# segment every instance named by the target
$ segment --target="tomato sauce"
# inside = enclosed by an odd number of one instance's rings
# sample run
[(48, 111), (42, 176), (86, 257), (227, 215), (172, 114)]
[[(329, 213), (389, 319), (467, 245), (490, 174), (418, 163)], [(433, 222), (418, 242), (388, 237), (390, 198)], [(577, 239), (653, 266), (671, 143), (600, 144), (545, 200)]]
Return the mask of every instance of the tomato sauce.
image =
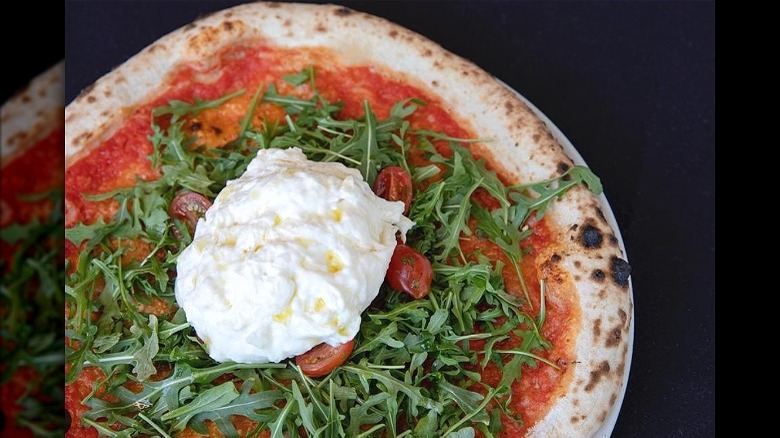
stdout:
[[(246, 112), (254, 92), (273, 83), (280, 94), (292, 94), (304, 98), (312, 96), (309, 84), (295, 87), (282, 80), (283, 75), (296, 74), (306, 67), (315, 66), (316, 84), (322, 96), (333, 102), (344, 102), (337, 118), (361, 118), (364, 114), (363, 100), (368, 101), (378, 120), (388, 117), (394, 104), (408, 98), (419, 98), (427, 102), (410, 117), (411, 128), (438, 131), (456, 138), (477, 138), (467, 125), (452, 115), (436, 97), (406, 81), (393, 78), (391, 73), (373, 67), (340, 65), (333, 54), (323, 49), (293, 50), (240, 46), (223, 51), (213, 63), (182, 66), (169, 77), (170, 87), (152, 102), (134, 109), (128, 121), (102, 145), (66, 170), (66, 197), (70, 210), (66, 226), (81, 222), (90, 223), (102, 217), (108, 220), (116, 208), (111, 201), (89, 202), (82, 194), (98, 193), (134, 184), (135, 178), (150, 179), (158, 176), (146, 156), (153, 150), (148, 137), (151, 133), (149, 120), (152, 109), (174, 99), (191, 101), (196, 97), (205, 100), (215, 99), (240, 89), (247, 91), (222, 105), (218, 110), (205, 110), (188, 120), (185, 127), (198, 136), (202, 144), (218, 146), (237, 136), (239, 122)], [(542, 333), (554, 346), (541, 355), (561, 366), (561, 372), (542, 364), (534, 368), (524, 367), (522, 380), (513, 386), (513, 408), (524, 420), (522, 427), (505, 418), (506, 437), (524, 432), (546, 413), (555, 397), (567, 381), (566, 362), (574, 343), (569, 337), (571, 322), (577, 323), (577, 304), (564, 282), (547, 288), (547, 317)], [(533, 226), (533, 235), (523, 243), (532, 251), (523, 259), (522, 267), (533, 305), (524, 310), (535, 316), (539, 308), (539, 281), (540, 265), (556, 243), (554, 225), (541, 221)], [(490, 242), (470, 238), (462, 241), (462, 247), (467, 253), (479, 250), (491, 258), (505, 262), (504, 274), (508, 292), (523, 296), (517, 276), (501, 251)], [(255, 124), (268, 120), (280, 120), (285, 114), (276, 104), (260, 103), (252, 119)], [(500, 373), (492, 364), (483, 373), (484, 381), (496, 384), (500, 379)], [(448, 156), (451, 152), (445, 142), (437, 142), (436, 149)], [(412, 165), (429, 165), (413, 153), (410, 161)], [(77, 248), (68, 242), (67, 257), (77, 257)], [(76, 419), (80, 412), (78, 405), (68, 407)], [(504, 347), (516, 346), (520, 339), (509, 339)], [(244, 419), (234, 418), (235, 424), (247, 428)], [(183, 436), (194, 436), (187, 430)], [(89, 373), (84, 379), (94, 379)], [(84, 385), (80, 378), (76, 385)]]
[[(43, 196), (39, 199), (29, 199), (28, 196), (43, 195), (48, 191), (62, 186), (64, 159), (62, 151), (64, 142), (64, 129), (60, 127), (54, 129), (30, 148), (23, 151), (21, 155), (13, 157), (11, 161), (4, 165), (0, 174), (0, 226), (4, 228), (12, 224), (27, 224), (34, 220), (46, 221), (54, 206), (52, 200), (47, 196)], [(26, 408), (19, 402), (25, 397), (34, 397), (40, 399), (49, 396), (38, 393), (40, 375), (33, 367), (22, 366), (16, 370), (12, 377), (0, 386), (1, 409), (5, 419), (5, 425), (2, 432), (2, 437), (33, 437), (32, 431), (25, 427), (17, 426), (12, 419)], [(8, 272), (15, 252), (19, 249), (19, 245), (11, 245), (0, 239), (0, 259), (6, 264), (3, 276)], [(0, 348), (9, 348), (4, 339), (0, 343)], [(0, 318), (5, 314), (6, 309), (0, 309)], [(30, 293), (35, 293), (35, 286), (30, 286)], [(0, 370), (6, 369), (7, 364), (2, 363)]]
[[(44, 221), (54, 206), (51, 199), (45, 196), (41, 199), (37, 200), (26, 199), (27, 196), (43, 194), (49, 190), (62, 186), (64, 159), (62, 152), (64, 141), (64, 131), (61, 127), (54, 130), (32, 147), (3, 167), (0, 177), (0, 226), (5, 227), (14, 223), (25, 224), (35, 219)], [(15, 247), (0, 239), (0, 254), (6, 262), (10, 261)]]

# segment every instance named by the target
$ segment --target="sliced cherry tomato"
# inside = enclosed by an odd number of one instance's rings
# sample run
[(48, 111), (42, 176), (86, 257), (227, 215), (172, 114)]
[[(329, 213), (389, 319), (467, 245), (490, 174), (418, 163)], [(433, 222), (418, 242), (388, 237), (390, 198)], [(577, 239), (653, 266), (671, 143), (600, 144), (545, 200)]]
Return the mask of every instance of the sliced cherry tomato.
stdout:
[(411, 176), (403, 168), (396, 166), (391, 166), (383, 169), (378, 174), (374, 184), (374, 192), (379, 196), (390, 201), (403, 201), (405, 206), (404, 214), (408, 214), (410, 209), (413, 193)]
[(386, 275), (386, 280), (392, 288), (406, 293), (416, 299), (422, 298), (429, 293), (433, 275), (433, 271), (430, 261), (422, 254), (413, 248), (405, 244), (399, 243), (396, 247), (391, 259), (389, 267)]
[(311, 377), (321, 377), (327, 375), (347, 360), (354, 348), (354, 340), (350, 340), (349, 342), (333, 347), (325, 343), (317, 345), (307, 352), (297, 356), (295, 359), (296, 363), (304, 374)]
[[(182, 221), (186, 224), (191, 236), (193, 234), (199, 218), (203, 217), (208, 209), (212, 206), (212, 202), (204, 196), (195, 192), (185, 191), (176, 195), (172, 201), (169, 208), (169, 215)], [(179, 239), (178, 232), (174, 227), (174, 233)]]
[(470, 198), (475, 201), (482, 207), (490, 211), (496, 210), (501, 207), (501, 203), (495, 198), (486, 190), (483, 188), (477, 188), (474, 192)]

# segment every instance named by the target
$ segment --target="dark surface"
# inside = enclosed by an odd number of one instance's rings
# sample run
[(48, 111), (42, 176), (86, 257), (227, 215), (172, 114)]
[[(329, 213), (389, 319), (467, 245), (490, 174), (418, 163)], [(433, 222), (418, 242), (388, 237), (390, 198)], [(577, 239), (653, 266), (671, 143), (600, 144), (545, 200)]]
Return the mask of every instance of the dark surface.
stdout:
[[(492, 2), (466, 3), (344, 2), (351, 7), (387, 18), (429, 37), (455, 53), (470, 59), (526, 96), (566, 134), (602, 181), (619, 223), (633, 269), (636, 327), (633, 361), (628, 389), (614, 437), (713, 436), (715, 427), (714, 302), (715, 291), (714, 194), (715, 127), (714, 120), (715, 54), (714, 3), (696, 2), (596, 2)], [(66, 10), (66, 100), (71, 100), (83, 88), (162, 35), (189, 22), (202, 13), (224, 7), (225, 2), (169, 3), (121, 3), (105, 5), (96, 3), (68, 3)]]
[[(4, 11), (2, 25), (0, 29), (2, 33), (2, 48), (3, 64), (0, 85), (0, 103), (4, 102), (14, 94), (29, 83), (31, 79), (63, 59), (64, 55), (63, 32), (63, 6), (59, 4), (48, 5), (46, 14), (38, 14), (41, 7), (37, 2), (19, 2), (13, 6), (13, 13)], [(36, 17), (34, 26), (24, 22), (17, 26), (12, 25), (8, 22), (16, 17), (32, 17)], [(31, 37), (32, 32), (35, 36)]]

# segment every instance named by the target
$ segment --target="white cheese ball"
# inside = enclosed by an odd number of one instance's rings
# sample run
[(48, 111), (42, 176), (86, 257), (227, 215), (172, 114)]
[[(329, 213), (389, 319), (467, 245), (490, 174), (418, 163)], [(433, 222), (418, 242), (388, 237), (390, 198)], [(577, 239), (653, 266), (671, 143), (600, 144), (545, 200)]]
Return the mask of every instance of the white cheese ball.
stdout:
[(389, 202), (375, 195), (358, 171), (340, 164), (309, 161), (299, 148), (260, 150), (241, 177), (228, 182), (197, 226), (193, 241), (178, 257), (175, 290), (176, 300), (215, 361), (245, 363), (276, 362), (305, 352), (323, 342), (334, 346), (351, 340), (358, 332), (362, 312), (378, 294), (396, 244), (396, 231), (405, 233), (413, 223), (403, 215), (404, 202)]

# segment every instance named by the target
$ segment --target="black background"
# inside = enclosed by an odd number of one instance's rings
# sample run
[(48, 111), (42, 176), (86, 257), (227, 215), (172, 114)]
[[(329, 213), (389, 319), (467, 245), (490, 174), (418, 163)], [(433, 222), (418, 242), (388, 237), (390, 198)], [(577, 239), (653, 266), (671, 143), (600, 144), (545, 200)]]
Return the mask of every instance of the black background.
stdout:
[[(36, 2), (25, 1), (14, 4), (13, 13), (4, 9), (0, 29), (3, 64), (0, 70), (0, 103), (4, 102), (14, 94), (29, 83), (31, 79), (63, 59), (64, 55), (63, 32), (63, 4), (46, 5), (46, 14), (40, 14), (41, 5)], [(25, 17), (20, 20), (12, 17)]]
[[(622, 231), (633, 272), (636, 331), (633, 360), (628, 388), (614, 437), (714, 436), (715, 430), (715, 237), (715, 170), (715, 4), (707, 2), (374, 2), (342, 2), (347, 6), (384, 17), (426, 36), (453, 52), (471, 60), (510, 85), (537, 105), (569, 138), (602, 181)], [(226, 7), (227, 2), (157, 2), (66, 2), (66, 101), (72, 100), (79, 91), (159, 37), (207, 12)]]

